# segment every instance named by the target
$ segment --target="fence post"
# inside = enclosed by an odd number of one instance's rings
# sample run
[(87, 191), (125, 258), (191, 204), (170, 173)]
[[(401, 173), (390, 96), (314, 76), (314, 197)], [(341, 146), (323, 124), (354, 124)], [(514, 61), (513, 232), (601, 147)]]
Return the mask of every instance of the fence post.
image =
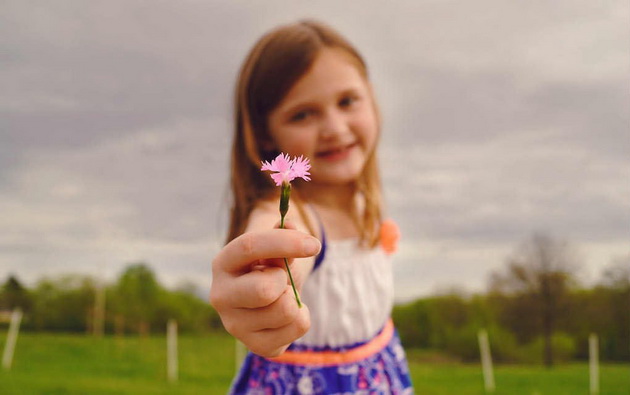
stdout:
[(2, 363), (4, 369), (7, 370), (11, 368), (14, 352), (16, 342), (22, 317), (22, 311), (19, 307), (13, 310), (11, 316), (10, 325), (4, 350), (3, 354)]
[(599, 373), (598, 336), (592, 332), (589, 337), (589, 361), (590, 383), (590, 394), (594, 395), (599, 393)]
[(478, 332), (478, 338), (480, 350), (485, 391), (491, 393), (495, 391), (495, 386), (492, 361), (489, 344), (487, 330), (483, 329)]
[(177, 323), (174, 319), (169, 319), (167, 326), (167, 374), (169, 382), (176, 382), (178, 379), (178, 366)]

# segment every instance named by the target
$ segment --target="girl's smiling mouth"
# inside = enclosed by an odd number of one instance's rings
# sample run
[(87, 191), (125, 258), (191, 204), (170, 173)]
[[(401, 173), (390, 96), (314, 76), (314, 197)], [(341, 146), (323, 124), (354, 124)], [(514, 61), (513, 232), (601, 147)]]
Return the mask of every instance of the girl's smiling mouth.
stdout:
[(349, 144), (340, 146), (325, 150), (320, 151), (315, 154), (316, 157), (323, 159), (327, 161), (336, 161), (346, 159), (349, 155), (352, 149), (358, 145), (358, 142), (354, 142)]

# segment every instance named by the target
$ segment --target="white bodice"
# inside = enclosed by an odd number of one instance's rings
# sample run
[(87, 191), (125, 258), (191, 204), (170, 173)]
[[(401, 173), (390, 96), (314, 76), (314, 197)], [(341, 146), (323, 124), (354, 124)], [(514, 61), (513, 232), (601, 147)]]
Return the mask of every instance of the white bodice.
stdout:
[(311, 329), (301, 338), (294, 343), (312, 346), (322, 346), (339, 347), (369, 340), (383, 327), (390, 315), (393, 304), (393, 275), (390, 257), (380, 248), (368, 249), (360, 247), (356, 238), (337, 241), (327, 241), (324, 259), (318, 268), (311, 273), (302, 288), (301, 297), (310, 310), (311, 318)]

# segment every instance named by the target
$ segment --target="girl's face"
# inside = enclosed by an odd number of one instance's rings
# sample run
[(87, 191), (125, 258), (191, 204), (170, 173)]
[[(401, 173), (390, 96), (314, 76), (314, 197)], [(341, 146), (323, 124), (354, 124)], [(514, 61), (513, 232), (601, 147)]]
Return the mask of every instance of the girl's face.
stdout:
[(320, 52), (311, 67), (292, 87), (277, 107), (270, 113), (268, 121), (269, 130), (275, 146), (278, 150), (295, 156), (303, 155), (310, 159), (312, 183), (341, 184), (356, 180), (362, 171), (368, 157), (374, 149), (378, 133), (378, 122), (370, 86), (348, 54), (338, 49), (324, 48)]

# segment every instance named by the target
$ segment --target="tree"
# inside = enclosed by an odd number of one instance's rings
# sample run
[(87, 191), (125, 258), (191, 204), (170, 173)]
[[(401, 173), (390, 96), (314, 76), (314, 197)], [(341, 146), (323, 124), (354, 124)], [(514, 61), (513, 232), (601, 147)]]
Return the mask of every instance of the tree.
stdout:
[(602, 343), (605, 352), (611, 357), (616, 360), (630, 360), (630, 253), (624, 257), (616, 258), (604, 272), (602, 277), (601, 286), (605, 291), (606, 299), (606, 303), (610, 312), (608, 325), (602, 330), (604, 337)]
[(605, 269), (602, 276), (602, 282), (605, 287), (621, 290), (630, 290), (630, 253), (626, 256), (614, 259), (610, 266)]
[(30, 311), (32, 306), (32, 299), (29, 292), (19, 281), (15, 276), (11, 275), (0, 289), (0, 310), (6, 309), (7, 310), (12, 310), (19, 307), (24, 311)]
[(543, 358), (545, 365), (549, 367), (553, 365), (553, 354), (552, 339), (558, 318), (562, 314), (569, 288), (575, 284), (576, 256), (569, 245), (544, 234), (534, 234), (530, 239), (523, 243), (507, 261), (505, 271), (491, 273), (490, 288), (491, 293), (507, 296), (502, 316), (505, 325), (511, 328), (521, 342), (532, 340), (538, 335), (543, 336)]
[(157, 281), (154, 274), (146, 264), (141, 263), (131, 265), (123, 272), (114, 288), (114, 293), (112, 297), (107, 299), (112, 300), (115, 309), (125, 317), (126, 321), (136, 323), (139, 334), (146, 334), (149, 330), (149, 324), (153, 319), (160, 305), (161, 297), (163, 290)]
[(76, 275), (67, 275), (54, 279), (43, 279), (39, 281), (33, 292), (33, 311), (32, 318), (35, 329), (42, 330), (82, 332), (86, 330), (86, 320), (91, 307), (94, 303), (93, 280), (88, 277)]

